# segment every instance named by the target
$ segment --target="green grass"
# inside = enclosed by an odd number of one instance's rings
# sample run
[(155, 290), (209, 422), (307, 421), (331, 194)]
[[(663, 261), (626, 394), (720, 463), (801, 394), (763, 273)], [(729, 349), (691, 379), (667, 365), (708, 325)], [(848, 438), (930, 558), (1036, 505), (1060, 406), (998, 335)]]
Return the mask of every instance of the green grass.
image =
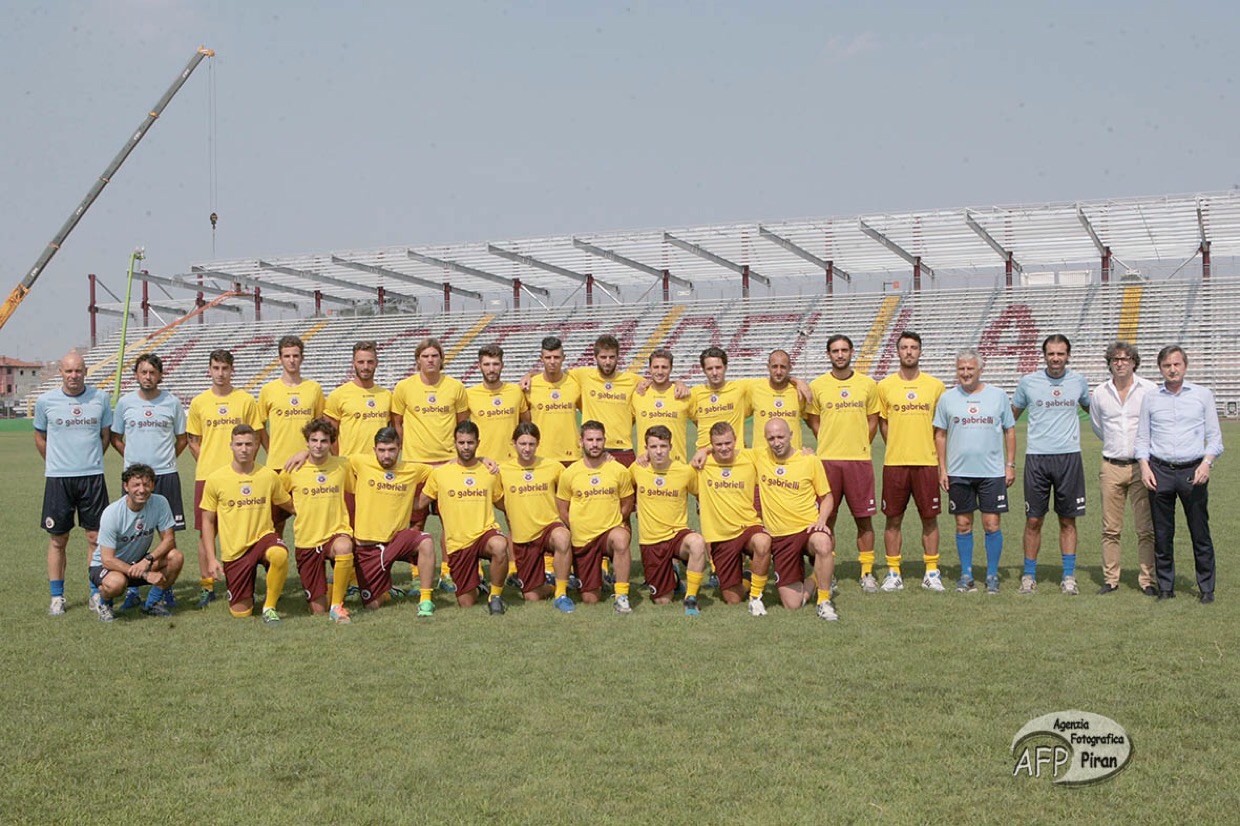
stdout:
[[(1135, 592), (1135, 547), (1126, 535), (1122, 591), (1099, 598), (1097, 441), (1085, 436), (1091, 510), (1080, 526), (1080, 598), (1057, 594), (1058, 559), (1051, 525), (1045, 532), (1040, 594), (1018, 599), (1020, 491), (1005, 518), (1004, 591), (998, 596), (924, 593), (914, 518), (906, 520), (906, 592), (862, 597), (850, 519), (840, 518), (840, 623), (775, 608), (761, 621), (705, 595), (703, 616), (689, 621), (676, 606), (653, 606), (638, 593), (635, 615), (622, 619), (602, 605), (561, 617), (547, 604), (510, 604), (504, 618), (458, 609), (441, 597), (433, 620), (416, 621), (414, 604), (394, 604), (342, 628), (306, 616), (293, 574), (280, 604), (287, 620), (277, 628), (230, 618), (220, 603), (203, 612), (181, 606), (172, 620), (125, 617), (105, 627), (88, 611), (81, 534), (70, 541), (69, 615), (47, 619), (43, 537), (38, 525), (42, 470), (28, 433), (0, 433), (0, 461), (7, 467), (0, 552), (6, 579), (0, 660), (10, 709), (0, 720), (0, 821), (13, 823), (334, 822), (689, 822), (844, 823), (1231, 822), (1240, 799), (1231, 716), (1240, 704), (1240, 600), (1228, 585), (1236, 566), (1238, 464), (1224, 455), (1211, 482), (1221, 584), (1218, 604), (1204, 608), (1191, 599), (1191, 557), (1183, 524), (1177, 542), (1181, 598), (1162, 604)], [(1070, 790), (1012, 776), (1011, 737), (1036, 714), (1080, 707), (1115, 718), (1128, 729), (1137, 749), (1128, 769), (1102, 785)], [(181, 542), (191, 561), (176, 594), (185, 607), (197, 586), (190, 531)], [(955, 575), (950, 520), (941, 518), (946, 575)], [(1225, 423), (1225, 441), (1240, 445), (1240, 425)]]

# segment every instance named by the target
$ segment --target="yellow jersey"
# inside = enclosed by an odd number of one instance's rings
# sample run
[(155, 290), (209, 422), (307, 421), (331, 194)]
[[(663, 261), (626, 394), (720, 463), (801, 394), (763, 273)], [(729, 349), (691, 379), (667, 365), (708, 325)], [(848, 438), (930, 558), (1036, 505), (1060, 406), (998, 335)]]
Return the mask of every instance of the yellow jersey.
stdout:
[(522, 414), (528, 412), (528, 403), (522, 391), (515, 384), (503, 383), (500, 388), (491, 391), (481, 384), (468, 387), (467, 396), (471, 419), (479, 428), (478, 456), (488, 458), (498, 463), (516, 457), (512, 442), (513, 431), (519, 422)]
[(773, 536), (784, 536), (803, 531), (817, 521), (820, 498), (831, 492), (822, 463), (817, 457), (797, 452), (785, 460), (777, 460), (769, 449), (754, 450), (758, 486), (764, 523)]
[(200, 444), (195, 473), (195, 480), (206, 480), (214, 471), (231, 464), (233, 458), (230, 445), (232, 428), (237, 424), (246, 423), (260, 431), (264, 425), (255, 399), (243, 390), (235, 388), (226, 396), (218, 396), (209, 388), (192, 399), (187, 413), (186, 434), (199, 437)]
[(646, 449), (645, 434), (650, 427), (657, 425), (667, 426), (672, 433), (671, 450), (671, 457), (673, 461), (686, 462), (689, 458), (686, 453), (686, 424), (688, 420), (689, 401), (687, 398), (679, 399), (674, 398), (674, 385), (663, 391), (658, 391), (651, 387), (643, 394), (635, 393), (631, 399), (637, 425), (637, 436), (636, 449), (639, 453)]
[(692, 388), (689, 397), (689, 416), (697, 425), (695, 450), (710, 446), (709, 430), (716, 422), (725, 421), (732, 425), (738, 446), (744, 445), (744, 423), (749, 414), (749, 382), (744, 380), (727, 380), (721, 389), (715, 390), (706, 385), (698, 385)]
[(505, 511), (512, 541), (516, 543), (526, 543), (535, 540), (547, 526), (560, 520), (556, 500), (557, 485), (564, 468), (560, 462), (536, 455), (531, 467), (524, 467), (515, 459), (501, 464), (500, 469)]
[(305, 448), (306, 442), (301, 430), (307, 422), (323, 413), (325, 402), (320, 384), (305, 378), (296, 385), (287, 385), (278, 378), (265, 384), (260, 390), (257, 403), (260, 417), (266, 424), (268, 434), (267, 465), (278, 472), (289, 458)]
[(719, 464), (713, 455), (708, 456), (704, 465), (698, 472), (698, 492), (701, 532), (708, 542), (721, 542), (738, 537), (746, 528), (763, 523), (755, 506), (757, 474), (753, 450), (739, 450), (731, 464)]
[(376, 384), (369, 388), (363, 388), (351, 381), (339, 386), (328, 395), (324, 408), (324, 413), (339, 423), (338, 449), (340, 455), (349, 456), (360, 454), (373, 456), (374, 438), (378, 431), (389, 424), (392, 398), (392, 393), (386, 388)]
[(581, 457), (578, 429), (577, 410), (580, 405), (580, 389), (576, 381), (566, 371), (557, 382), (549, 382), (541, 372), (531, 377), (527, 399), (532, 421), (540, 430), (539, 455), (562, 461), (575, 461)]
[(666, 470), (656, 470), (652, 465), (642, 466), (635, 463), (629, 469), (635, 488), (639, 544), (651, 544), (667, 541), (688, 527), (688, 502), (690, 493), (697, 494), (697, 473), (684, 462), (674, 461)]
[(260, 539), (274, 531), (272, 507), (287, 503), (291, 498), (274, 471), (269, 468), (256, 465), (252, 473), (242, 474), (232, 469), (231, 460), (229, 464), (213, 472), (205, 481), (201, 509), (216, 513), (218, 535), (222, 562), (234, 561)]
[(498, 530), (493, 504), (502, 498), (503, 492), (498, 473), (491, 473), (480, 461), (467, 468), (456, 461), (433, 468), (423, 492), (436, 501), (443, 526), (445, 547), (448, 554), (469, 546), (489, 530)]
[(567, 467), (558, 481), (556, 497), (569, 503), (569, 523), (572, 546), (580, 548), (610, 529), (622, 524), (621, 500), (634, 494), (632, 478), (627, 469), (618, 461), (609, 457), (597, 468), (589, 468), (582, 459)]
[(764, 441), (764, 429), (767, 422), (775, 418), (783, 418), (790, 427), (792, 445), (795, 450), (800, 450), (803, 445), (801, 420), (806, 410), (806, 405), (799, 395), (795, 386), (790, 381), (782, 390), (773, 389), (768, 378), (754, 378), (749, 380), (749, 405), (753, 420), (753, 442)]
[(394, 389), (392, 400), (392, 414), (403, 418), (403, 433), (402, 456), (408, 460), (429, 463), (445, 462), (456, 458), (453, 433), (460, 414), (467, 413), (469, 406), (465, 387), (458, 379), (441, 374), (436, 384), (425, 384), (418, 372), (398, 382)]
[(887, 421), (887, 432), (884, 465), (937, 466), (937, 458), (933, 430), (933, 418), (938, 400), (945, 390), (944, 382), (922, 371), (915, 379), (905, 380), (896, 372), (878, 382), (877, 389), (880, 416)]
[(316, 548), (336, 534), (352, 535), (344, 494), (353, 492), (353, 477), (348, 460), (337, 456), (328, 456), (322, 465), (315, 465), (308, 461), (295, 471), (281, 474), (281, 480), (285, 490), (292, 496), (296, 510), (294, 522), (294, 545), (298, 548)]
[(605, 426), (606, 448), (614, 450), (633, 450), (632, 434), (634, 421), (632, 406), (632, 400), (639, 377), (634, 373), (617, 369), (611, 377), (603, 377), (596, 367), (580, 367), (571, 369), (570, 374), (580, 387), (582, 421), (597, 420)]
[(397, 532), (409, 526), (417, 487), (427, 479), (431, 469), (429, 465), (398, 460), (392, 468), (384, 469), (373, 454), (358, 453), (349, 457), (350, 469), (353, 475), (353, 488), (355, 497), (354, 534), (360, 544), (375, 544), (389, 541)]
[(810, 412), (819, 416), (816, 453), (820, 458), (836, 460), (867, 460), (871, 458), (871, 443), (868, 416), (879, 412), (877, 386), (873, 379), (854, 370), (849, 378), (841, 380), (829, 372), (813, 380), (810, 385), (812, 397)]

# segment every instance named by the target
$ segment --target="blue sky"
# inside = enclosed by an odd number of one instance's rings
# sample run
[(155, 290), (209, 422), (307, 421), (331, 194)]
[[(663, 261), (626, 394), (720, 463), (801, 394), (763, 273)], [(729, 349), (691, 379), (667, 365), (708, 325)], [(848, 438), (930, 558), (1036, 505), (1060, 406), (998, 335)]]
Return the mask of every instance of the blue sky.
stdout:
[[(217, 50), (213, 69), (201, 66), (77, 229), (0, 335), (0, 355), (48, 359), (87, 339), (85, 273), (94, 271), (117, 290), (132, 247), (144, 245), (151, 272), (175, 275), (204, 260), (355, 248), (567, 234), (641, 227), (1220, 190), (1240, 185), (1239, 6), (1225, 3), (886, 3), (480, 3), (182, 2), (178, 0), (82, 0), (52, 3), (9, 0), (0, 16), (0, 193), (0, 288), (6, 295), (200, 43)], [(211, 203), (208, 93), (216, 94), (216, 201)], [(208, 218), (213, 205), (220, 215), (214, 257)]]

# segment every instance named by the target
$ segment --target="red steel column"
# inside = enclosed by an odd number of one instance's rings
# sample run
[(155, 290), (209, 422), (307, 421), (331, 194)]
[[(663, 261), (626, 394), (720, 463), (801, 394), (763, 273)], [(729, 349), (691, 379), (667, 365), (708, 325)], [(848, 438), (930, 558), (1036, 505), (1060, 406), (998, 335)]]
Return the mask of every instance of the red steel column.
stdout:
[(585, 288), (586, 306), (593, 306), (593, 297), (594, 279), (592, 274), (587, 273), (586, 276)]
[(88, 274), (89, 290), (88, 318), (91, 343), (92, 348), (96, 346), (97, 342), (97, 337), (96, 318), (98, 310), (96, 304), (96, 275), (93, 273)]
[(833, 295), (834, 279), (833, 261), (829, 259), (826, 263), (825, 274), (825, 287), (826, 295), (829, 296)]

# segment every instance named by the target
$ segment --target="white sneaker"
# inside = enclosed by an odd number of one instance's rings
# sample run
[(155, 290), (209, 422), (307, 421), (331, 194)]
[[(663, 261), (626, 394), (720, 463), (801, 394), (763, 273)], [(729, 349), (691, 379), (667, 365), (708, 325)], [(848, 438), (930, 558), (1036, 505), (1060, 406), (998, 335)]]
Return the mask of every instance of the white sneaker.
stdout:
[(878, 593), (879, 587), (876, 579), (871, 572), (861, 576), (860, 581), (860, 585), (864, 593)]
[(614, 612), (626, 615), (632, 613), (632, 609), (628, 595), (619, 594), (614, 596), (613, 603)]
[(1021, 578), (1020, 585), (1016, 593), (1023, 595), (1028, 595), (1036, 592), (1036, 582), (1034, 576), (1025, 574)]
[(881, 589), (885, 592), (903, 591), (903, 581), (901, 575), (894, 571), (888, 571), (882, 584)]
[[(114, 617), (112, 610), (103, 600), (100, 594), (96, 591), (89, 596), (89, 606), (98, 616), (101, 621), (108, 622), (112, 621)], [(63, 606), (63, 596), (61, 599)]]
[(750, 598), (748, 602), (748, 611), (751, 616), (766, 616), (767, 612), (763, 603), (761, 596), (760, 596)]
[(839, 619), (839, 616), (830, 600), (817, 603), (816, 614), (818, 618), (830, 621), (835, 621)]
[(922, 581), (922, 588), (937, 592), (943, 592), (946, 590), (941, 578), (941, 573), (937, 570), (927, 571)]
[(52, 596), (49, 607), (47, 612), (49, 616), (63, 616), (65, 613), (65, 606), (66, 604), (64, 596)]
[(1079, 590), (1075, 576), (1065, 576), (1061, 582), (1061, 592), (1066, 595), (1079, 595)]

